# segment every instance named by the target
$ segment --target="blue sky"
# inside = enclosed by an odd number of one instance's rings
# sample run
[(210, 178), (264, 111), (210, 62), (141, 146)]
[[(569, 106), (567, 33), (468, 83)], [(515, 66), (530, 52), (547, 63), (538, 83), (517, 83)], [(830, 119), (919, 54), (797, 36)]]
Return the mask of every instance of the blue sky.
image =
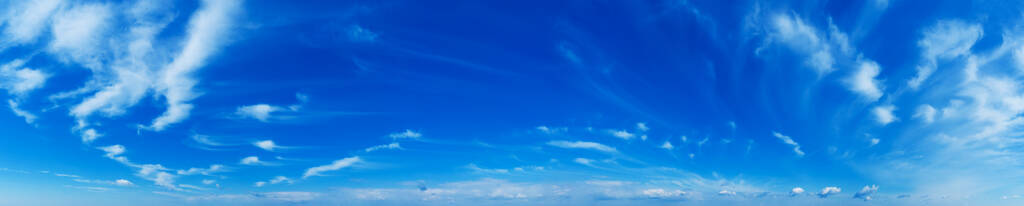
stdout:
[(1011, 205), (1024, 204), (1024, 44), (1024, 3), (1009, 1), (677, 1), (336, 1), (314, 2), (211, 0), (201, 1), (40, 1), (0, 1), (0, 96), (4, 107), (0, 117), (0, 205), (682, 205)]

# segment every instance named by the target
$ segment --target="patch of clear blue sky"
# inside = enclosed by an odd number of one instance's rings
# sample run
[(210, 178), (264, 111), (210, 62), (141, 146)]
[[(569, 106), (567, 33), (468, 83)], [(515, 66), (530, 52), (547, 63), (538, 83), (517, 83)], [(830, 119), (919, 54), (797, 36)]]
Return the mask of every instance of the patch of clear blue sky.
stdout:
[[(1020, 59), (1021, 3), (990, 1), (875, 1), (812, 2), (764, 1), (354, 1), (295, 2), (247, 1), (218, 6), (212, 1), (165, 2), (154, 7), (157, 15), (133, 18), (137, 2), (61, 2), (50, 12), (29, 11), (44, 17), (37, 28), (19, 28), (30, 15), (8, 15), (32, 6), (22, 2), (4, 2), (0, 64), (25, 60), (0, 74), (6, 107), (0, 118), (0, 205), (64, 205), (81, 203), (108, 205), (338, 204), (391, 205), (631, 205), (640, 204), (753, 205), (874, 205), (1018, 205), (1024, 192), (1019, 133)], [(126, 40), (132, 28), (167, 19), (153, 36), (152, 52), (137, 60), (148, 66), (139, 87), (146, 91), (134, 104), (109, 106), (115, 113), (100, 110), (82, 119), (69, 113), (103, 88), (116, 85), (129, 45), (115, 43)], [(170, 83), (194, 81), (188, 117), (161, 130), (148, 126), (168, 108), (165, 72), (175, 59), (188, 59), (187, 41), (202, 32), (194, 23), (215, 22), (199, 51), (210, 51), (192, 73)], [(102, 29), (83, 31), (96, 35), (68, 52), (60, 51), (60, 17), (96, 4), (109, 10), (83, 10), (105, 18)], [(928, 64), (927, 45), (959, 45), (965, 49), (940, 50), (932, 71), (917, 89), (907, 85)], [(13, 85), (27, 78), (16, 75), (18, 69), (42, 71), (46, 82), (21, 94)], [(162, 165), (171, 182), (141, 168), (145, 164)], [(25, 42), (13, 37), (20, 31), (39, 31), (34, 40)], [(225, 21), (203, 19), (202, 11), (225, 15)], [(101, 135), (91, 142), (81, 140), (91, 128)], [(92, 87), (65, 99), (56, 94)], [(92, 67), (79, 54), (98, 59), (100, 66)], [(122, 144), (123, 154), (99, 149)], [(255, 143), (270, 139), (277, 147), (261, 148)], [(930, 33), (945, 37), (933, 42), (924, 41)], [(824, 194), (828, 186), (842, 189), (838, 194)], [(31, 121), (14, 110), (34, 115)], [(260, 162), (242, 161), (254, 155)], [(880, 69), (869, 73), (872, 63)]]

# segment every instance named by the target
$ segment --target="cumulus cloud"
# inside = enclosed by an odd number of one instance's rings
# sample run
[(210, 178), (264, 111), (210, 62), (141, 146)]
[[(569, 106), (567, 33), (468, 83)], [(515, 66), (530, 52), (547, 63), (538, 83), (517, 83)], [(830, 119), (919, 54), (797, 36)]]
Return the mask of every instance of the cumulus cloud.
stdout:
[(284, 148), (281, 146), (277, 145), (271, 140), (259, 140), (261, 141), (256, 141), (252, 143), (255, 146), (261, 149), (268, 151), (274, 151)]
[(792, 197), (793, 196), (799, 195), (804, 193), (806, 191), (802, 188), (800, 187), (796, 187), (792, 189), (790, 193)]
[(935, 108), (929, 105), (925, 104), (923, 105), (918, 106), (913, 117), (917, 118), (926, 123), (932, 123), (934, 120), (936, 113), (937, 112)]
[(777, 132), (773, 132), (773, 136), (781, 140), (786, 144), (793, 146), (793, 151), (799, 156), (804, 156), (804, 152), (800, 150), (800, 145), (796, 142), (790, 137)]
[(650, 128), (645, 124), (647, 123), (642, 122), (638, 122), (636, 125), (637, 130), (638, 130), (642, 132), (646, 132), (650, 130)]
[(853, 198), (857, 199), (861, 199), (865, 201), (871, 200), (871, 195), (878, 191), (878, 185), (869, 185), (864, 187), (861, 190), (854, 194)]
[(881, 106), (877, 106), (872, 109), (872, 113), (874, 116), (876, 121), (881, 125), (886, 125), (899, 119), (894, 116), (893, 112), (897, 108), (893, 105), (883, 105)]
[(249, 156), (242, 159), (241, 159), (239, 163), (245, 165), (269, 165), (269, 163), (261, 161), (257, 156)]
[(672, 150), (674, 148), (672, 144), (668, 141), (665, 141), (660, 147), (660, 148), (668, 150)]
[(880, 72), (880, 68), (878, 64), (872, 61), (862, 60), (856, 70), (849, 78), (845, 80), (849, 90), (860, 95), (865, 99), (871, 102), (878, 100), (883, 95), (880, 83), (876, 78)]
[(586, 149), (599, 151), (604, 152), (614, 152), (618, 151), (615, 148), (598, 143), (592, 142), (576, 141), (574, 142), (559, 140), (557, 141), (550, 141), (546, 144), (551, 146), (570, 149)]
[(331, 164), (314, 167), (307, 169), (303, 175), (303, 179), (307, 178), (311, 176), (317, 176), (321, 175), (321, 173), (325, 172), (338, 170), (350, 167), (362, 160), (357, 156), (353, 156), (355, 157), (350, 157), (337, 160), (331, 163)]
[(831, 195), (834, 194), (841, 192), (841, 189), (837, 187), (826, 187), (822, 189), (823, 190), (816, 195), (821, 198), (826, 198)]
[(370, 152), (383, 149), (401, 149), (401, 147), (399, 143), (395, 142), (392, 143), (383, 145), (379, 145), (371, 147), (365, 149), (366, 152)]
[(404, 132), (392, 133), (388, 136), (394, 139), (403, 139), (407, 138), (412, 139), (417, 139), (421, 137), (423, 135), (420, 133), (416, 132), (407, 129)]
[(980, 24), (969, 24), (965, 22), (957, 20), (946, 20), (941, 21), (925, 30), (923, 39), (919, 40), (917, 44), (922, 50), (921, 56), (922, 61), (916, 68), (917, 74), (914, 78), (910, 79), (907, 83), (910, 88), (916, 89), (928, 79), (937, 68), (938, 60), (960, 57), (969, 54), (972, 47), (983, 35), (983, 31)]
[(81, 141), (84, 143), (89, 143), (97, 139), (103, 135), (99, 133), (94, 129), (88, 129), (83, 131), (82, 131), (80, 135), (81, 137)]

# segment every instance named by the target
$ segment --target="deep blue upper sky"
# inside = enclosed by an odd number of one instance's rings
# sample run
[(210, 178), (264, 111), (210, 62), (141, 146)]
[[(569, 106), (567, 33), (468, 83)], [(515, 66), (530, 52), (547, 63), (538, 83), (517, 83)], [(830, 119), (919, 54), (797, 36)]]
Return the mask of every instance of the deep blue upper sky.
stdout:
[(5, 107), (0, 117), (0, 205), (680, 205), (1024, 205), (1024, 29), (1024, 3), (1009, 1), (697, 1), (675, 0), (635, 1), (335, 1), (313, 2), (215, 0), (197, 1), (0, 1), (0, 99)]

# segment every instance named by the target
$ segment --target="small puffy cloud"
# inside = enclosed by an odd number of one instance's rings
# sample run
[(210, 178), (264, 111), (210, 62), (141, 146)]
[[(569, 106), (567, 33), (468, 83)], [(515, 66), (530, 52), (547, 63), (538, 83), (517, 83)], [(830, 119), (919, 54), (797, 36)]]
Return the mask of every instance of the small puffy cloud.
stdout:
[(81, 63), (87, 67), (94, 68), (100, 67), (100, 63), (97, 57), (100, 52), (96, 50), (103, 42), (102, 40), (104, 32), (107, 28), (112, 14), (111, 8), (107, 5), (101, 4), (85, 4), (81, 5), (75, 5), (54, 15), (51, 27), (53, 39), (50, 43), (49, 47), (49, 51), (63, 57), (70, 57), (70, 60), (76, 61)]
[(870, 141), (870, 146), (874, 146), (878, 144), (879, 142), (880, 144), (880, 139), (878, 138), (871, 138)]
[(208, 185), (216, 183), (216, 181), (214, 180), (209, 179), (205, 179), (201, 181), (203, 184)]
[(122, 154), (126, 151), (125, 147), (121, 145), (110, 145), (112, 146), (99, 147), (100, 150), (106, 152), (105, 156), (109, 158), (113, 158)]
[(859, 60), (859, 65), (857, 69), (849, 78), (845, 79), (845, 82), (849, 90), (860, 95), (866, 100), (873, 102), (879, 99), (883, 95), (880, 81), (875, 79), (880, 72), (880, 68), (878, 64), (872, 61), (866, 60)]
[(777, 132), (773, 131), (773, 135), (777, 138), (781, 140), (786, 144), (793, 146), (793, 151), (799, 156), (804, 156), (804, 152), (800, 150), (800, 145), (796, 142), (790, 137)]
[(89, 143), (102, 136), (102, 134), (100, 134), (94, 129), (88, 129), (83, 131), (82, 131), (80, 135), (83, 143)]
[(277, 145), (271, 140), (259, 140), (261, 141), (256, 141), (252, 143), (255, 146), (264, 150), (269, 151), (274, 151), (283, 147)]
[(240, 160), (240, 164), (249, 165), (266, 165), (267, 163), (260, 160), (259, 159), (257, 156), (249, 156)]
[(286, 183), (290, 184), (293, 183), (293, 180), (283, 176), (277, 176), (268, 181), (269, 184), (273, 184)]
[(718, 192), (718, 195), (729, 196), (736, 195), (737, 193), (733, 191), (723, 190), (722, 190)]
[(936, 113), (937, 112), (935, 108), (929, 105), (925, 104), (917, 107), (916, 111), (913, 117), (919, 119), (924, 122), (927, 123), (932, 123), (934, 120)]
[(806, 191), (802, 188), (800, 187), (796, 187), (792, 189), (790, 194), (793, 196), (799, 195), (804, 193)]
[(821, 192), (816, 195), (820, 197), (821, 198), (826, 198), (831, 195), (834, 194), (841, 192), (841, 189), (837, 187), (825, 187), (827, 188), (823, 188)]
[(615, 137), (620, 138), (625, 140), (629, 140), (635, 137), (636, 137), (636, 135), (627, 131), (623, 130), (608, 130), (607, 132), (611, 135)]
[(862, 190), (861, 190), (854, 194), (853, 198), (857, 199), (861, 199), (865, 201), (871, 200), (871, 195), (878, 191), (878, 185), (870, 185), (863, 187)]
[(257, 181), (259, 182), (255, 182), (254, 185), (256, 187), (262, 187), (267, 183), (264, 181)]
[(283, 108), (266, 104), (258, 104), (254, 105), (243, 106), (236, 109), (235, 114), (241, 117), (246, 118), (252, 118), (258, 120), (262, 122), (267, 122), (271, 117), (271, 113), (284, 110)]
[(646, 132), (650, 130), (650, 128), (646, 125), (647, 124), (643, 122), (639, 122), (635, 124), (637, 125), (636, 126), (637, 130), (644, 132)]
[(403, 132), (393, 133), (388, 136), (394, 139), (402, 139), (406, 138), (413, 139), (417, 139), (421, 137), (423, 135), (420, 133), (416, 132), (408, 129)]
[(604, 152), (614, 152), (618, 151), (615, 148), (598, 143), (593, 142), (577, 141), (573, 142), (567, 141), (560, 140), (556, 141), (550, 141), (546, 144), (551, 146), (570, 149), (586, 149), (599, 151)]
[(311, 176), (317, 176), (324, 172), (339, 170), (345, 168), (349, 167), (361, 161), (361, 159), (357, 156), (353, 156), (355, 157), (350, 157), (337, 160), (331, 163), (331, 164), (314, 167), (307, 169), (303, 175), (303, 179), (307, 178)]
[(365, 149), (366, 152), (370, 152), (383, 149), (401, 149), (401, 147), (399, 143), (395, 142), (392, 143), (383, 145), (379, 145), (371, 147)]
[(130, 186), (134, 185), (133, 183), (127, 180), (123, 179), (119, 179), (114, 181), (115, 185), (122, 186)]
[(592, 166), (592, 164), (594, 161), (595, 160), (584, 158), (575, 158), (574, 161), (575, 162), (579, 164), (590, 166)]
[(659, 147), (667, 150), (672, 150), (674, 148), (672, 144), (668, 141), (666, 141)]
[(894, 116), (893, 112), (897, 108), (893, 105), (884, 105), (882, 106), (877, 106), (872, 109), (872, 113), (874, 116), (876, 121), (881, 125), (886, 125), (899, 119)]

